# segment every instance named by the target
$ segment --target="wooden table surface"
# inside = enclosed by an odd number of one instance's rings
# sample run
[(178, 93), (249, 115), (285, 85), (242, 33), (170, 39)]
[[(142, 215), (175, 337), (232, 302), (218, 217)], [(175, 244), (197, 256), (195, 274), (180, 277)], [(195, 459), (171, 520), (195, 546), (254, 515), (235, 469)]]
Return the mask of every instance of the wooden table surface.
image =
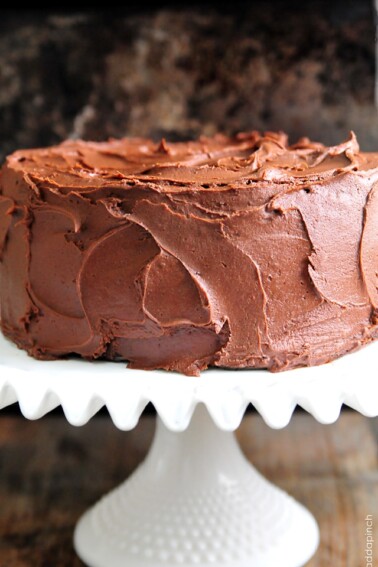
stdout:
[[(116, 430), (108, 416), (97, 417), (81, 428), (71, 427), (62, 416), (47, 417), (33, 423), (20, 417), (0, 414), (0, 567), (78, 567), (83, 565), (73, 552), (72, 535), (75, 523), (81, 514), (102, 495), (124, 480), (144, 457), (151, 441), (154, 428), (154, 417), (144, 416), (136, 429), (127, 433)], [(245, 453), (264, 475), (304, 503), (315, 515), (321, 525), (321, 548), (307, 567), (366, 567), (365, 552), (365, 517), (369, 515), (373, 516), (375, 545), (373, 567), (378, 566), (378, 419), (368, 419), (347, 410), (334, 425), (326, 426), (318, 424), (312, 417), (302, 413), (296, 413), (288, 427), (278, 431), (269, 429), (258, 415), (250, 414), (245, 417), (237, 435)]]

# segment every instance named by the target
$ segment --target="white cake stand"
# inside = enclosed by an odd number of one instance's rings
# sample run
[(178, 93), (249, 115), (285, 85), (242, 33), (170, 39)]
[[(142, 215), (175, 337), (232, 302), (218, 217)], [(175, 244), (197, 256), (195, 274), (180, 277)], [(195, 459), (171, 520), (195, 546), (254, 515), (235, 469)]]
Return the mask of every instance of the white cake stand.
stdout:
[(297, 370), (274, 375), (265, 371), (206, 371), (199, 379), (166, 373), (125, 370), (125, 364), (76, 360), (40, 362), (31, 358), (0, 336), (0, 408), (17, 401), (25, 418), (37, 419), (61, 403), (69, 423), (83, 425), (105, 404), (116, 426), (125, 430), (135, 427), (147, 402), (152, 401), (158, 413), (156, 435), (147, 458), (127, 481), (102, 499), (82, 517), (76, 528), (74, 540), (77, 553), (89, 567), (207, 567), (213, 565), (221, 567), (299, 567), (304, 565), (317, 549), (319, 538), (318, 527), (312, 515), (291, 497), (265, 480), (243, 456), (231, 431), (238, 427), (248, 404), (253, 403), (270, 427), (281, 428), (288, 423), (296, 404), (300, 405), (322, 423), (335, 422), (343, 402), (367, 416), (378, 416), (378, 378), (377, 374), (378, 344), (373, 344), (359, 352), (320, 367)]

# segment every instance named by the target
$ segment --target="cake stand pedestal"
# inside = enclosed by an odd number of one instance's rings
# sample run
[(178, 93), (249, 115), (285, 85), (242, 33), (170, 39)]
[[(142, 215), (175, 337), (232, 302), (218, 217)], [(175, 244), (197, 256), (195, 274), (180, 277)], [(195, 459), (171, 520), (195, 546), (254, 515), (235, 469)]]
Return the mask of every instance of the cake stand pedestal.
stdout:
[(145, 461), (125, 483), (106, 496), (81, 518), (75, 533), (75, 547), (82, 560), (92, 567), (112, 567), (164, 566), (205, 566), (212, 565), (232, 567), (300, 567), (311, 557), (318, 545), (318, 527), (310, 513), (288, 495), (268, 482), (250, 465), (241, 452), (233, 434), (217, 428), (204, 407), (197, 407), (187, 431), (180, 433), (170, 431), (159, 418), (152, 447)]
[(248, 404), (252, 402), (271, 427), (284, 427), (288, 422), (297, 403), (324, 423), (336, 421), (343, 402), (368, 416), (378, 416), (378, 382), (375, 375), (378, 344), (373, 344), (361, 351), (321, 367), (291, 371), (276, 375), (263, 371), (208, 371), (198, 379), (158, 372), (127, 371), (123, 364), (74, 360), (43, 362), (35, 361), (0, 336), (0, 408), (17, 401), (25, 417), (35, 420), (61, 403), (69, 422), (77, 426), (85, 423), (105, 404), (115, 424), (125, 430), (135, 426), (146, 404), (151, 401), (157, 410), (158, 416), (155, 438), (147, 458), (126, 482), (103, 498), (79, 520), (74, 537), (76, 551), (89, 567), (183, 567), (216, 565), (222, 567), (302, 567), (315, 551), (319, 540), (318, 527), (310, 512), (288, 495), (265, 480), (243, 456), (231, 431), (238, 427)]

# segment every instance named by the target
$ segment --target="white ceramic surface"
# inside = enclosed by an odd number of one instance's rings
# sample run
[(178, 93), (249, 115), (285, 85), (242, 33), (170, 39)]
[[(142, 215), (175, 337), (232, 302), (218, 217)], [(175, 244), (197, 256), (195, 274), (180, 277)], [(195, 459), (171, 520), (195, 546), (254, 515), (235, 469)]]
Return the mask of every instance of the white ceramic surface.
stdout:
[(319, 535), (317, 524), (311, 514), (284, 492), (270, 484), (252, 467), (242, 454), (233, 434), (218, 429), (203, 406), (198, 406), (187, 429), (180, 433), (170, 432), (159, 419), (151, 451), (144, 462), (125, 483), (106, 496), (81, 518), (75, 533), (75, 548), (85, 563), (93, 567), (300, 567), (313, 555), (318, 545)]
[(25, 418), (37, 419), (61, 403), (69, 423), (84, 425), (105, 403), (116, 426), (126, 430), (135, 426), (146, 404), (151, 401), (159, 414), (156, 436), (150, 454), (129, 480), (106, 496), (81, 518), (75, 532), (75, 549), (89, 567), (207, 567), (213, 565), (221, 567), (301, 567), (317, 549), (319, 535), (317, 524), (310, 513), (286, 494), (266, 481), (244, 458), (231, 431), (238, 427), (248, 404), (252, 403), (271, 427), (285, 427), (296, 405), (300, 405), (323, 423), (335, 422), (343, 402), (367, 416), (378, 416), (378, 342), (328, 365), (276, 374), (263, 371), (210, 370), (195, 378), (155, 371), (149, 372), (126, 369), (125, 364), (104, 362), (91, 363), (78, 359), (43, 362), (33, 360), (0, 335), (0, 409), (18, 400)]
[(204, 403), (217, 426), (222, 429), (231, 431), (238, 427), (249, 402), (254, 405), (270, 427), (281, 428), (287, 425), (297, 404), (309, 412), (321, 423), (331, 423), (337, 419), (343, 402), (367, 416), (378, 416), (378, 341), (355, 353), (343, 357), (327, 365), (300, 369), (274, 374), (265, 371), (212, 369), (205, 372), (199, 378), (158, 371), (129, 370), (124, 363), (90, 362), (78, 359), (38, 362), (6, 340), (0, 333), (0, 408), (18, 401), (22, 412), (28, 419), (37, 419), (61, 403), (68, 421), (74, 425), (83, 425), (105, 404), (114, 423), (120, 429), (126, 430), (134, 428), (146, 404), (151, 401), (166, 426), (173, 431), (182, 431), (188, 426), (195, 407), (200, 402)]

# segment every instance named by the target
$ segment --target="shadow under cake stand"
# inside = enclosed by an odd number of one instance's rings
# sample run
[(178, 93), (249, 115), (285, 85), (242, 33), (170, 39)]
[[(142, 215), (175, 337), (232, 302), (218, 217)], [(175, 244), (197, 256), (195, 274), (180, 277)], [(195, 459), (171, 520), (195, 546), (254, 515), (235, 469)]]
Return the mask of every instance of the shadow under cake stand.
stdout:
[(36, 361), (0, 335), (0, 408), (18, 401), (23, 415), (30, 420), (39, 418), (61, 404), (67, 419), (72, 425), (83, 425), (105, 404), (115, 425), (124, 431), (134, 428), (146, 404), (152, 402), (158, 413), (155, 437), (147, 457), (127, 481), (104, 497), (82, 516), (76, 527), (74, 538), (75, 550), (89, 567), (202, 567), (214, 565), (222, 567), (302, 567), (318, 548), (319, 534), (317, 523), (309, 511), (287, 494), (267, 481), (244, 457), (232, 432), (239, 426), (248, 404), (253, 403), (268, 425), (279, 429), (288, 424), (296, 404), (300, 405), (322, 423), (332, 423), (338, 418), (343, 402), (367, 416), (378, 416), (378, 383), (374, 374), (378, 352), (378, 342), (326, 365), (274, 374), (264, 371), (210, 370), (195, 378), (155, 371), (126, 370), (123, 363), (99, 362), (91, 363), (81, 360)]

